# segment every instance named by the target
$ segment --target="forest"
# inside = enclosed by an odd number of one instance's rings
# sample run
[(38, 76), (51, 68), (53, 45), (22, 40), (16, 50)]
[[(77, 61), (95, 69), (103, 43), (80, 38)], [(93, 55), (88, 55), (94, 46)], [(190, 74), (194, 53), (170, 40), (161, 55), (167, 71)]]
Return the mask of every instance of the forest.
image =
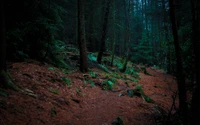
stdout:
[(200, 0), (27, 0), (1, 0), (0, 3), (0, 113), (0, 124), (5, 125), (39, 124), (58, 125), (110, 125), (195, 125), (200, 123), (200, 105), (198, 99), (200, 95), (200, 60)]

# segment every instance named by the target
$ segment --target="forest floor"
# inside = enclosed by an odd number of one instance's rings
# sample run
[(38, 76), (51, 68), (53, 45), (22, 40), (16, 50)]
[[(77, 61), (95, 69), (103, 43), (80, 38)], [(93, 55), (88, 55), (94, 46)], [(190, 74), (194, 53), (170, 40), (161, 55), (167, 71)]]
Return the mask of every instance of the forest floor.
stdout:
[[(170, 110), (171, 114), (175, 113), (178, 106), (178, 101), (172, 98), (176, 96), (177, 86), (175, 77), (153, 67), (145, 67), (148, 74), (144, 74), (144, 70), (139, 70), (139, 75), (138, 80), (131, 80), (132, 76), (117, 72), (118, 77), (115, 77), (115, 83), (111, 91), (102, 85), (104, 80), (111, 78), (111, 74), (106, 73), (98, 68), (91, 68), (89, 73), (84, 74), (77, 70), (72, 71), (66, 75), (61, 70), (45, 63), (42, 64), (34, 60), (30, 60), (26, 62), (20, 62), (10, 63), (8, 66), (8, 70), (15, 83), (20, 89), (19, 91), (0, 89), (0, 125), (112, 125), (155, 125), (160, 124), (164, 120), (164, 116), (168, 115)], [(145, 100), (144, 94), (154, 101), (149, 102)], [(144, 91), (136, 93), (137, 89), (141, 89)], [(134, 96), (127, 92), (135, 92)], [(140, 65), (135, 66), (139, 69), (141, 69)], [(173, 104), (173, 108), (171, 108)]]

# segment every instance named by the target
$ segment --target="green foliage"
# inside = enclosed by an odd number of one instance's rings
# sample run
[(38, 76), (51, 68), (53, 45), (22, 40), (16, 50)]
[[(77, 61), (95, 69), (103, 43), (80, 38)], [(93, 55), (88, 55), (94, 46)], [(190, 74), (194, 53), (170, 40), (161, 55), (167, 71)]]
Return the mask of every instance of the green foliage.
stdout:
[(112, 71), (111, 76), (115, 78), (120, 79), (122, 78), (118, 73), (114, 72), (113, 73)]
[(118, 82), (116, 81), (118, 80), (114, 77), (111, 77), (110, 80), (111, 81), (114, 83)]
[(113, 82), (109, 80), (105, 83), (108, 83), (106, 84), (108, 89), (111, 90), (113, 89)]
[(108, 68), (105, 66), (101, 64), (98, 65), (106, 72), (109, 72)]
[(56, 89), (50, 89), (50, 93), (51, 92), (58, 95), (59, 93), (60, 92)]
[(67, 62), (70, 62), (70, 60), (66, 57), (68, 56), (64, 53), (66, 50), (65, 44), (64, 42), (59, 40), (55, 40), (54, 43), (55, 44), (50, 47), (51, 53), (48, 54), (47, 57), (46, 61), (52, 64), (57, 67), (65, 69), (69, 69), (69, 65), (68, 64), (71, 64), (69, 63), (67, 64)]
[(132, 89), (131, 89), (127, 90), (127, 92), (128, 96), (132, 98), (134, 95), (134, 90)]
[(52, 107), (50, 111), (50, 114), (53, 116), (57, 115), (57, 112), (55, 107)]
[(121, 117), (117, 117), (112, 123), (112, 125), (124, 125), (124, 122), (122, 118)]
[(93, 87), (95, 86), (95, 84), (92, 80), (88, 80), (89, 84)]
[[(69, 67), (64, 60), (64, 58), (56, 56), (52, 56), (54, 57), (51, 57), (51, 59), (48, 61), (55, 66), (60, 68), (69, 69)], [(49, 61), (51, 60), (52, 58), (52, 61)]]
[(118, 69), (121, 69), (123, 67), (124, 61), (121, 57), (121, 60), (119, 61), (114, 61), (114, 65), (118, 67)]
[(99, 75), (95, 72), (89, 72), (89, 73), (92, 78), (95, 78)]
[(125, 73), (126, 74), (130, 74), (130, 75), (134, 73), (135, 72), (133, 68), (126, 68)]
[(138, 82), (138, 80), (133, 78), (129, 78), (129, 80), (134, 82)]
[(54, 68), (53, 67), (49, 67), (48, 70), (52, 70), (53, 72)]
[(110, 78), (110, 74), (106, 73), (105, 76), (105, 78)]
[(66, 69), (62, 69), (62, 71), (64, 74), (68, 74), (68, 70)]
[(143, 95), (144, 98), (146, 102), (151, 103), (155, 102), (148, 96), (146, 95)]
[(130, 75), (137, 79), (138, 78), (139, 78), (138, 70), (137, 73), (133, 67), (128, 67), (127, 69), (126, 67), (125, 74), (126, 74)]
[(144, 94), (143, 90), (141, 86), (142, 85), (137, 85), (136, 88), (137, 91), (141, 92), (141, 94)]
[(138, 91), (144, 99), (146, 102), (150, 103), (154, 102), (150, 97), (145, 94), (141, 86), (139, 85), (136, 86), (136, 91)]
[(77, 88), (75, 89), (77, 93), (81, 93), (80, 92), (79, 88)]
[(144, 74), (148, 75), (152, 75), (148, 73), (145, 66), (142, 66), (141, 69), (142, 69)]
[(65, 85), (71, 85), (71, 80), (68, 78), (64, 77), (63, 79), (62, 77), (62, 81), (63, 81)]
[(97, 58), (97, 57), (93, 52), (92, 54), (88, 54), (88, 60), (90, 60), (94, 62), (96, 62)]
[(116, 79), (115, 78), (112, 78), (108, 79), (104, 81), (103, 82), (103, 89), (108, 90), (112, 90), (114, 86), (115, 82), (116, 84)]
[[(65, 7), (65, 10), (63, 5), (67, 5), (67, 1), (62, 0), (58, 2), (54, 1), (49, 2), (49, 0), (38, 1), (34, 1), (29, 1), (12, 2), (8, 1), (7, 0), (6, 7), (9, 17), (7, 17), (8, 22), (7, 23), (12, 25), (7, 25), (7, 32), (6, 37), (8, 45), (8, 54), (7, 52), (8, 59), (24, 61), (28, 58), (33, 58), (42, 61), (46, 61), (52, 63), (61, 67), (66, 67), (65, 62), (62, 61), (62, 59), (56, 57), (56, 52), (63, 52), (65, 43), (60, 40), (60, 32), (64, 24), (63, 20), (67, 12)], [(15, 12), (11, 13), (8, 10), (15, 6), (18, 6), (19, 9), (15, 10)], [(20, 14), (23, 13), (23, 15)], [(9, 18), (12, 17), (12, 19)]]
[(131, 60), (136, 63), (151, 64), (152, 66), (153, 62), (152, 52), (152, 48), (151, 41), (150, 43), (148, 36), (147, 37), (147, 33), (144, 32), (142, 36), (142, 38), (138, 45), (135, 47), (134, 48), (135, 53), (132, 54), (135, 55), (131, 57)]
[(138, 72), (134, 72), (132, 75), (134, 78), (138, 79), (140, 77)]
[[(91, 79), (90, 80), (88, 75), (84, 75), (84, 84), (85, 84), (89, 83), (93, 88), (95, 85), (95, 84)], [(93, 75), (92, 78), (96, 78), (96, 73), (95, 72), (91, 72), (89, 73)]]

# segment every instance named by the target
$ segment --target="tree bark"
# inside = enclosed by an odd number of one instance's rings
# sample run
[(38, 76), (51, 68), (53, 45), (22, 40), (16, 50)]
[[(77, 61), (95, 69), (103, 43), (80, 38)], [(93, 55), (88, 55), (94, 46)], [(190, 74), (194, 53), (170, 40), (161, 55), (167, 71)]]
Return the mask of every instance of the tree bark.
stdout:
[(3, 1), (0, 1), (0, 86), (5, 88), (7, 89), (11, 89), (16, 90), (18, 89), (13, 83), (12, 79), (8, 73), (7, 74), (6, 63), (6, 41), (5, 36), (6, 38), (5, 34), (6, 36), (5, 31), (6, 31), (5, 29), (5, 25), (4, 10), (4, 6), (3, 2), (5, 1), (1, 0)]
[(125, 25), (124, 23), (125, 26), (124, 31), (125, 29), (124, 34), (124, 49), (123, 54), (125, 58), (126, 56), (127, 43), (128, 33), (128, 20), (127, 11), (126, 4), (126, 0), (123, 1), (124, 5), (124, 12), (125, 20), (124, 21)]
[(106, 38), (107, 29), (108, 17), (110, 9), (111, 0), (108, 0), (108, 1), (105, 14), (103, 26), (102, 33), (101, 43), (100, 52), (98, 54), (97, 61), (100, 65), (101, 64), (103, 53), (104, 51), (105, 53), (106, 45), (105, 47), (106, 42), (105, 44)]
[(6, 72), (6, 48), (5, 33), (5, 23), (4, 14), (3, 1), (1, 1), (0, 6), (1, 7), (0, 10), (0, 61), (1, 59), (0, 64), (0, 70), (5, 70)]
[(126, 56), (125, 61), (121, 70), (119, 71), (124, 72), (125, 72), (127, 67), (127, 65), (129, 58), (130, 48), (130, 44), (131, 40), (130, 42), (131, 36), (131, 32), (130, 28), (131, 20), (131, 0), (129, 0), (128, 12), (127, 23), (128, 23), (126, 27), (127, 36), (126, 34), (125, 39), (125, 41), (128, 40), (127, 44), (128, 44), (126, 53), (125, 58)]
[(192, 16), (193, 17), (192, 22), (192, 41), (194, 53), (195, 66), (194, 70), (195, 70), (194, 72), (196, 76), (196, 85), (195, 83), (192, 97), (191, 112), (192, 116), (190, 121), (191, 123), (191, 125), (193, 125), (197, 123), (200, 123), (200, 106), (199, 108), (200, 103), (199, 100), (200, 90), (199, 86), (200, 82), (200, 59), (199, 61), (200, 55), (200, 40), (198, 36), (198, 35), (200, 32), (198, 28), (200, 24), (199, 23), (199, 18), (198, 11), (199, 11), (197, 7), (197, 1), (195, 0), (191, 0)]
[(87, 72), (88, 70), (88, 63), (87, 50), (86, 45), (85, 30), (85, 24), (84, 9), (84, 0), (78, 0), (78, 41), (80, 52), (80, 71), (83, 72)]
[(185, 82), (185, 78), (183, 72), (183, 67), (181, 55), (181, 50), (178, 36), (177, 27), (175, 12), (175, 1), (173, 0), (169, 0), (170, 13), (170, 17), (172, 25), (172, 29), (174, 40), (175, 52), (176, 56), (177, 72), (178, 92), (179, 90), (179, 102), (180, 114), (182, 117), (182, 121), (184, 125), (187, 125), (188, 123), (188, 109), (186, 101), (186, 95)]
[(113, 67), (113, 63), (115, 54), (115, 50), (116, 38), (115, 25), (115, 15), (116, 17), (115, 13), (116, 15), (115, 10), (116, 12), (115, 8), (116, 10), (115, 5), (115, 0), (113, 0), (113, 35), (112, 48), (112, 54), (111, 63), (111, 67)]

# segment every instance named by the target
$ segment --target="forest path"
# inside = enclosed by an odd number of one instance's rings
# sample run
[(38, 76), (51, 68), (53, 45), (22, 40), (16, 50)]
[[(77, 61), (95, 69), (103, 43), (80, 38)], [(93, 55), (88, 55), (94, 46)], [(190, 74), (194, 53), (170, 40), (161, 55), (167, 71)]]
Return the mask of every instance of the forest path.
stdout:
[[(28, 61), (30, 62), (9, 63), (9, 71), (15, 83), (22, 88), (19, 92), (0, 89), (0, 124), (3, 125), (77, 125), (110, 125), (118, 122), (116, 119), (123, 121), (125, 125), (154, 125), (160, 121), (162, 116), (169, 111), (172, 105), (173, 101), (172, 97), (177, 90), (176, 81), (174, 77), (165, 73), (164, 71), (149, 67), (145, 68), (150, 75), (145, 75), (141, 69), (139, 75), (140, 77), (138, 82), (129, 82), (128, 86), (126, 81), (118, 79), (117, 81), (118, 85), (113, 89), (117, 91), (103, 90), (101, 84), (104, 79), (105, 81), (105, 72), (95, 69), (92, 71), (98, 73), (98, 77), (94, 78), (89, 77), (87, 80), (92, 80), (96, 85), (92, 85), (84, 82), (86, 74), (83, 74), (77, 71), (67, 74), (63, 74), (58, 68), (53, 68), (47, 64), (41, 64), (35, 61)], [(135, 89), (139, 84), (147, 96), (154, 100), (154, 103), (147, 103), (142, 96), (128, 97), (127, 90)], [(70, 85), (65, 85), (61, 79), (68, 78), (72, 81)], [(177, 99), (176, 101), (176, 107), (178, 104)]]

